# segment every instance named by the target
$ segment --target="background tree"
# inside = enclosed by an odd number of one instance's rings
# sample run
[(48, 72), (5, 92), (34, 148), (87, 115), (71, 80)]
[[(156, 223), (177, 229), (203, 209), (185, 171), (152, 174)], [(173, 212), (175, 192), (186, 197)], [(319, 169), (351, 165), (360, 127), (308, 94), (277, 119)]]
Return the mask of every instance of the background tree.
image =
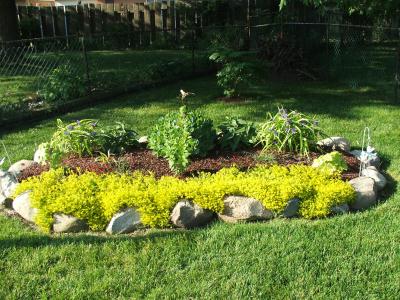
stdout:
[[(386, 1), (378, 0), (339, 0), (335, 1), (329, 0), (302, 0), (300, 1), (307, 5), (323, 8), (325, 6), (334, 6), (345, 11), (350, 14), (358, 14), (366, 16), (375, 18), (386, 17), (392, 17), (399, 13), (400, 7), (400, 0), (384, 0)], [(290, 2), (299, 0), (280, 0), (280, 9), (282, 9)]]
[(15, 40), (19, 38), (18, 22), (17, 17), (17, 12), (15, 0), (0, 0), (0, 41), (4, 41)]

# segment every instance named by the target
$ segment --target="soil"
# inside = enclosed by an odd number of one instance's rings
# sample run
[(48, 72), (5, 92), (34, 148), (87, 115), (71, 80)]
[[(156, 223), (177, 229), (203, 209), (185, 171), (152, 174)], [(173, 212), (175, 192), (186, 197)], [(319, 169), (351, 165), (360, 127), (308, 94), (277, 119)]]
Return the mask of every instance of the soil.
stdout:
[[(310, 153), (309, 157), (300, 156), (292, 153), (268, 153), (268, 155), (260, 155), (260, 149), (252, 149), (252, 150), (233, 152), (216, 152), (205, 158), (193, 158), (190, 164), (185, 172), (178, 177), (182, 178), (195, 176), (200, 172), (209, 172), (214, 173), (223, 168), (235, 166), (242, 170), (248, 169), (257, 165), (270, 165), (275, 163), (286, 166), (296, 164), (303, 164), (310, 165), (314, 159), (321, 154), (315, 153)], [(97, 157), (70, 157), (63, 160), (62, 165), (76, 171), (82, 172), (89, 171), (100, 174), (113, 172), (117, 171), (121, 172), (130, 171), (141, 171), (145, 173), (152, 173), (158, 178), (165, 176), (174, 176), (174, 173), (169, 169), (169, 165), (166, 159), (156, 157), (151, 150), (144, 149), (140, 149), (120, 156), (112, 156), (106, 163)], [(344, 180), (349, 180), (358, 177), (359, 165), (357, 158), (348, 153), (342, 153), (348, 165), (348, 170), (341, 175)], [(35, 165), (23, 171), (18, 180), (20, 180), (39, 175), (43, 172), (49, 170), (49, 166)]]

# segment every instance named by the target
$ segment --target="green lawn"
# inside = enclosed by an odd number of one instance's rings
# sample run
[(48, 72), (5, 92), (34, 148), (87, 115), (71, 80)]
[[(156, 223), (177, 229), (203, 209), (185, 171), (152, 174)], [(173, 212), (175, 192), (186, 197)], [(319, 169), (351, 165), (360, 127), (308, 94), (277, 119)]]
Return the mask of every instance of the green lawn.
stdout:
[[(400, 193), (394, 192), (375, 208), (367, 212), (316, 221), (292, 220), (276, 220), (266, 223), (227, 225), (218, 222), (207, 228), (190, 231), (172, 231), (152, 230), (146, 233), (115, 237), (100, 235), (73, 235), (51, 236), (33, 231), (16, 220), (0, 216), (0, 298), (87, 299), (131, 298), (168, 299), (246, 299), (250, 298), (271, 299), (395, 299), (400, 293)], [(371, 127), (373, 144), (385, 159), (385, 167), (394, 181), (400, 180), (400, 126), (400, 108), (392, 102), (391, 84), (378, 80), (375, 85), (353, 87), (343, 84), (312, 82), (281, 83), (270, 81), (251, 87), (247, 93), (247, 102), (225, 104), (215, 99), (221, 94), (213, 78), (202, 78), (122, 97), (97, 106), (61, 116), (64, 121), (85, 118), (97, 118), (108, 125), (117, 120), (126, 122), (144, 135), (157, 118), (179, 106), (176, 97), (180, 88), (197, 93), (188, 104), (198, 108), (218, 123), (228, 116), (236, 116), (260, 122), (268, 111), (276, 111), (278, 105), (316, 115), (328, 134), (345, 136), (351, 140), (354, 146), (361, 146), (363, 126)], [(13, 160), (32, 157), (35, 145), (47, 140), (54, 129), (56, 118), (34, 124), (24, 124), (14, 130), (2, 133), (2, 137)]]
[[(166, 63), (172, 61), (177, 61), (188, 68), (190, 73), (192, 66), (192, 51), (182, 50), (105, 50), (103, 51), (90, 51), (87, 56), (89, 74), (92, 81), (101, 81), (99, 87), (103, 88), (128, 87), (151, 80), (147, 74), (151, 65)], [(72, 65), (75, 72), (85, 78), (86, 74), (85, 62), (81, 51), (68, 51), (63, 53), (53, 52), (26, 55), (26, 58), (19, 57), (15, 66), (9, 68), (0, 66), (0, 107), (5, 104), (15, 104), (30, 96), (35, 95), (38, 89), (41, 89), (46, 82), (46, 76), (57, 66), (64, 63)], [(196, 52), (195, 58), (195, 62), (199, 68), (204, 68), (204, 60), (202, 52)], [(170, 70), (160, 70), (166, 73)]]

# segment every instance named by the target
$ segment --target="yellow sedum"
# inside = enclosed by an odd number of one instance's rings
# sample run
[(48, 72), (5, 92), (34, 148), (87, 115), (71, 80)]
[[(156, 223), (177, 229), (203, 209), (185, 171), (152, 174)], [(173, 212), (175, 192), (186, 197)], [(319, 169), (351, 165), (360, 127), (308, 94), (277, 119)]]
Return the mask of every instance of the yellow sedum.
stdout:
[(355, 191), (349, 184), (341, 180), (337, 176), (325, 171), (302, 165), (295, 165), (288, 167), (278, 166), (264, 167), (257, 167), (246, 172), (242, 172), (235, 168), (224, 169), (214, 174), (203, 173), (199, 177), (182, 180), (174, 177), (164, 177), (160, 179), (137, 172), (132, 175), (109, 174), (105, 175), (98, 175), (93, 173), (75, 174), (71, 173), (65, 174), (63, 169), (52, 170), (22, 182), (15, 193), (17, 195), (28, 190), (32, 191), (31, 198), (32, 206), (38, 208), (40, 212), (36, 218), (37, 225), (44, 230), (50, 231), (53, 221), (53, 215), (57, 213), (72, 215), (87, 222), (91, 229), (97, 231), (104, 230), (113, 215), (122, 209), (129, 207), (135, 207), (140, 213), (143, 224), (153, 227), (170, 227), (170, 213), (177, 202), (182, 199), (188, 199), (192, 200), (201, 207), (219, 213), (223, 211), (223, 198), (227, 195), (241, 195), (257, 199), (268, 209), (279, 215), (284, 211), (289, 200), (296, 198), (301, 199), (299, 216), (309, 219), (319, 218), (328, 216), (331, 212), (332, 207), (354, 201)]

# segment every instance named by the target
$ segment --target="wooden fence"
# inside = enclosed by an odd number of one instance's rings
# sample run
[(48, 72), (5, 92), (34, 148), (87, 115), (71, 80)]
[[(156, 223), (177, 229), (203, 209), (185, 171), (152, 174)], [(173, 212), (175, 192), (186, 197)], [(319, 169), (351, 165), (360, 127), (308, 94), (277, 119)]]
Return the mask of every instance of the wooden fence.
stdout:
[[(79, 34), (89, 36), (108, 33), (129, 32), (150, 33), (150, 43), (156, 39), (156, 32), (163, 32), (173, 34), (178, 39), (187, 29), (200, 28), (209, 24), (218, 24), (220, 17), (214, 12), (207, 11), (201, 4), (192, 6), (180, 5), (172, 1), (165, 1), (161, 3), (147, 4), (143, 3), (133, 4), (89, 4), (72, 6), (50, 7), (18, 6), (18, 15), (22, 38), (39, 38), (44, 37), (67, 36)], [(224, 16), (227, 22), (236, 22), (241, 19), (246, 24), (247, 7), (245, 1), (238, 1)]]

